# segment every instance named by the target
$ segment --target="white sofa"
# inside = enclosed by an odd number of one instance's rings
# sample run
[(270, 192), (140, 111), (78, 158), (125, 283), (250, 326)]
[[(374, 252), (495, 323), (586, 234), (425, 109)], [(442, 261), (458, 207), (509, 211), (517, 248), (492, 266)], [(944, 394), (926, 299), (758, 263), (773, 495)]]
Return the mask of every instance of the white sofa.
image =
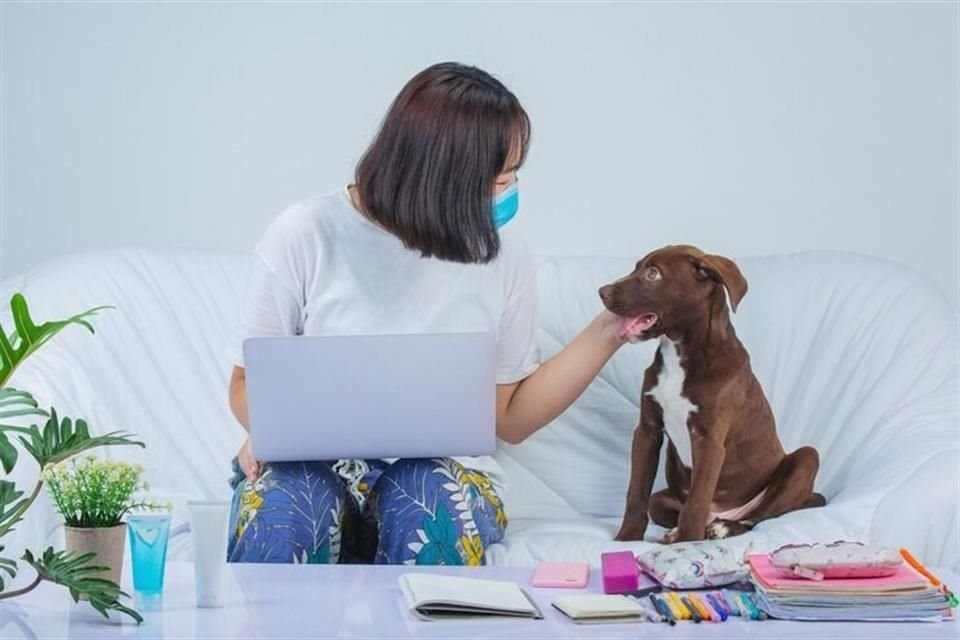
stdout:
[[(738, 550), (750, 543), (759, 551), (789, 542), (855, 539), (909, 547), (931, 565), (958, 568), (958, 465), (960, 436), (957, 316), (932, 284), (895, 264), (856, 255), (820, 252), (739, 260), (751, 288), (734, 320), (777, 417), (781, 438), (788, 450), (806, 444), (817, 446), (823, 458), (816, 489), (828, 498), (828, 507), (788, 514), (731, 541)], [(96, 337), (78, 328), (67, 329), (17, 372), (12, 382), (68, 416), (87, 418), (95, 432), (121, 429), (138, 433), (148, 448), (107, 448), (99, 454), (142, 462), (156, 498), (175, 502), (175, 524), (184, 520), (183, 502), (190, 497), (228, 498), (228, 462), (243, 438), (228, 409), (226, 391), (229, 368), (222, 351), (250, 259), (245, 253), (123, 250), (79, 255), (58, 260), (0, 283), (3, 327), (12, 328), (6, 303), (14, 291), (24, 291), (37, 320), (59, 318), (95, 305), (115, 305), (96, 319)], [(511, 521), (505, 541), (489, 551), (490, 563), (528, 565), (542, 559), (598, 561), (600, 551), (651, 544), (612, 541), (623, 509), (631, 434), (638, 417), (639, 382), (656, 345), (624, 346), (572, 409), (520, 446), (501, 445), (498, 454), (511, 482), (505, 499)], [(539, 262), (542, 355), (555, 354), (599, 309), (597, 287), (629, 270), (632, 258), (546, 258)], [(7, 542), (11, 552), (63, 538), (50, 504), (41, 502)], [(174, 557), (190, 557), (188, 537), (179, 526), (170, 550)], [(20, 463), (13, 476), (25, 486), (37, 471), (31, 464)], [(648, 538), (660, 533), (652, 526)]]

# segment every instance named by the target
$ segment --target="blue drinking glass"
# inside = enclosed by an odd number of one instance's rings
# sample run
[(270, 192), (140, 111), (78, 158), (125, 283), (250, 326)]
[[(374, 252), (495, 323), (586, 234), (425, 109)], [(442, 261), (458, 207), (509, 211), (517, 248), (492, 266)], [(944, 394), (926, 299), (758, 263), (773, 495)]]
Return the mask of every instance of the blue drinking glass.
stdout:
[(130, 515), (127, 519), (127, 526), (129, 534), (134, 590), (143, 593), (160, 593), (163, 589), (166, 556), (170, 529), (170, 516), (165, 514), (151, 514), (149, 515)]

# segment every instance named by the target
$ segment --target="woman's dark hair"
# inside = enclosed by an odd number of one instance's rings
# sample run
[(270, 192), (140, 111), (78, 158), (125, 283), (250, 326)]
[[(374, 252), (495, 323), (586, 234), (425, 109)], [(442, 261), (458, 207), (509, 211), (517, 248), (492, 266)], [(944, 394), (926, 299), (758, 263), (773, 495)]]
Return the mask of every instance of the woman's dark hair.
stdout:
[(496, 176), (515, 167), (504, 167), (511, 153), (517, 154), (517, 167), (524, 161), (530, 138), (530, 120), (516, 97), (498, 80), (479, 68), (455, 63), (439, 63), (413, 76), (394, 100), (378, 132), (356, 168), (355, 180), (362, 208), (369, 217), (401, 239), (406, 247), (419, 251), (422, 256), (463, 263), (487, 263), (499, 255), (500, 239), (492, 219), (492, 200)]

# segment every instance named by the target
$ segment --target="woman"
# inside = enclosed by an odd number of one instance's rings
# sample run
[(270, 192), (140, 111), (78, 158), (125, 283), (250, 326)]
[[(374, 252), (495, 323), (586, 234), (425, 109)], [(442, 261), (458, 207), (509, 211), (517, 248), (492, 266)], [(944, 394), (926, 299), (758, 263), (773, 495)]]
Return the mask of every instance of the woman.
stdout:
[[(616, 335), (617, 317), (603, 311), (561, 352), (541, 365), (535, 334), (537, 307), (535, 267), (523, 242), (500, 229), (517, 211), (517, 173), (527, 153), (531, 125), (517, 98), (500, 82), (480, 69), (451, 63), (433, 65), (411, 79), (392, 103), (380, 130), (357, 166), (354, 183), (335, 193), (296, 204), (272, 222), (257, 248), (257, 267), (250, 281), (239, 333), (230, 351), (235, 365), (230, 385), (230, 406), (241, 425), (248, 425), (241, 342), (249, 336), (360, 334), (460, 331), (493, 331), (497, 337), (496, 433), (502, 440), (518, 444), (564, 411), (582, 392), (622, 342)], [(502, 471), (492, 457), (423, 460), (314, 462), (262, 464), (252, 458), (248, 438), (235, 459), (235, 493), (229, 553), (230, 561), (299, 562), (375, 561), (379, 563), (481, 564), (488, 546), (502, 539), (506, 525)]]

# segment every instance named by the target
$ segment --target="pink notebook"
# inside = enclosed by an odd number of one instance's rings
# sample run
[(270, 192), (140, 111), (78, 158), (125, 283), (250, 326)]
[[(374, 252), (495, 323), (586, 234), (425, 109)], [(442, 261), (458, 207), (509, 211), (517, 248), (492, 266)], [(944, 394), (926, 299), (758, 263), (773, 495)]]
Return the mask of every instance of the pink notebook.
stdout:
[(768, 556), (763, 553), (747, 556), (754, 576), (765, 588), (776, 590), (795, 591), (871, 591), (875, 592), (899, 590), (913, 590), (931, 587), (929, 582), (904, 563), (894, 575), (880, 578), (838, 578), (816, 581), (803, 578), (782, 576), (771, 563)]

